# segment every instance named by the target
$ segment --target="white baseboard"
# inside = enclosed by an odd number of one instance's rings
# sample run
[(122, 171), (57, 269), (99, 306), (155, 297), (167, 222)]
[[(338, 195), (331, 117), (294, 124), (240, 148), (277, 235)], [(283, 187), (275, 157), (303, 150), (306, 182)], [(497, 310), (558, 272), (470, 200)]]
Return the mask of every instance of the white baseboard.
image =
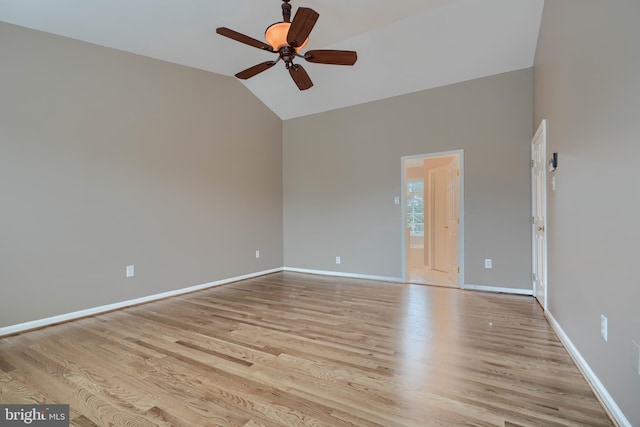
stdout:
[(483, 285), (465, 284), (461, 289), (467, 290), (471, 290), (491, 292), (504, 293), (512, 294), (533, 296), (533, 290), (529, 289), (522, 289), (510, 288), (498, 287)]
[(308, 269), (289, 267), (284, 267), (283, 270), (286, 271), (303, 273), (321, 275), (341, 277), (363, 279), (381, 281), (399, 283), (404, 283), (401, 278), (395, 277), (368, 275), (341, 272), (318, 270)]
[(121, 302), (91, 308), (60, 315), (45, 318), (0, 328), (0, 337), (30, 330), (89, 316), (127, 307), (188, 293), (204, 289), (264, 275), (282, 271), (282, 267), (258, 272), (230, 278), (194, 286), (138, 298)]
[(549, 311), (545, 311), (545, 316), (576, 364), (590, 384), (594, 392), (610, 414), (620, 427), (633, 427), (607, 390), (596, 375), (562, 328)]

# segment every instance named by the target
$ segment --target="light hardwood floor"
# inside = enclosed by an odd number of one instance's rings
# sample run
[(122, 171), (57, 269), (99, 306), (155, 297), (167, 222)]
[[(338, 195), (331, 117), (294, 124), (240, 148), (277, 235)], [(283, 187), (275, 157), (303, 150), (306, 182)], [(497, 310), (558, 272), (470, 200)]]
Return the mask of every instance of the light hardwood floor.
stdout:
[(407, 285), (282, 272), (0, 339), (0, 403), (69, 403), (72, 425), (81, 426), (363, 426), (609, 426), (613, 425), (532, 298), (416, 285)]
[(435, 270), (429, 270), (424, 266), (421, 268), (411, 268), (409, 271), (409, 283), (439, 286), (443, 286), (453, 288), (460, 288), (451, 278), (448, 273), (442, 272)]

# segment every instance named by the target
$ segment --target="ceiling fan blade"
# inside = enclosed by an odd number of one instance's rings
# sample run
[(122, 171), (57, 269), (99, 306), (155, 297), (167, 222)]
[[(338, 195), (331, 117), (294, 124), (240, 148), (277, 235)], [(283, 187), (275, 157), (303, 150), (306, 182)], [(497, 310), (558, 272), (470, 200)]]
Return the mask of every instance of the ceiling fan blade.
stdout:
[(292, 78), (300, 90), (305, 90), (311, 88), (313, 84), (309, 76), (302, 66), (297, 64), (292, 64), (289, 68), (289, 72)]
[(287, 41), (293, 48), (301, 46), (308, 37), (316, 22), (319, 17), (319, 14), (310, 8), (300, 7), (297, 10), (288, 32), (287, 37)]
[(220, 27), (216, 29), (216, 33), (242, 43), (265, 50), (272, 52), (274, 52), (271, 46), (263, 42), (240, 33), (225, 27)]
[(337, 65), (354, 65), (357, 60), (357, 54), (355, 51), (335, 50), (312, 50), (305, 53), (304, 57), (308, 62)]
[(261, 63), (251, 67), (236, 74), (235, 73), (235, 77), (242, 79), (248, 79), (270, 68), (275, 65), (276, 61), (267, 61), (262, 63)]

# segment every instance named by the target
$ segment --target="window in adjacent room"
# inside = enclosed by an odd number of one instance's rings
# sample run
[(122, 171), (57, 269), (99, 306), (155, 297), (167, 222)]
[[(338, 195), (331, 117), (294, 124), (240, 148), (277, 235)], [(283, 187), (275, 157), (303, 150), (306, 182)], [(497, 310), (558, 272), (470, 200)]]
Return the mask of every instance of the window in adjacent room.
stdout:
[(410, 236), (424, 236), (424, 184), (423, 180), (412, 180), (407, 182), (407, 225), (410, 229)]

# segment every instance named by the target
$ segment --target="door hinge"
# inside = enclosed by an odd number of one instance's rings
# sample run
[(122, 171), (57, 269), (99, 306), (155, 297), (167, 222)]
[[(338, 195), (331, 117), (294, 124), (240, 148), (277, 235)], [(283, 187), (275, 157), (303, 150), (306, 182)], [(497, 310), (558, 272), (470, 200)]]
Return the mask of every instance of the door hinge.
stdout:
[(460, 222), (460, 218), (457, 218), (457, 223), (459, 226)]
[(531, 160), (531, 167), (534, 168), (535, 166), (535, 161), (533, 160)]
[(531, 218), (531, 223), (534, 224), (535, 224), (535, 218), (533, 215)]
[(460, 177), (460, 171), (458, 168), (456, 173), (458, 177), (459, 175)]
[(460, 271), (460, 267), (457, 267), (457, 272), (459, 275)]

